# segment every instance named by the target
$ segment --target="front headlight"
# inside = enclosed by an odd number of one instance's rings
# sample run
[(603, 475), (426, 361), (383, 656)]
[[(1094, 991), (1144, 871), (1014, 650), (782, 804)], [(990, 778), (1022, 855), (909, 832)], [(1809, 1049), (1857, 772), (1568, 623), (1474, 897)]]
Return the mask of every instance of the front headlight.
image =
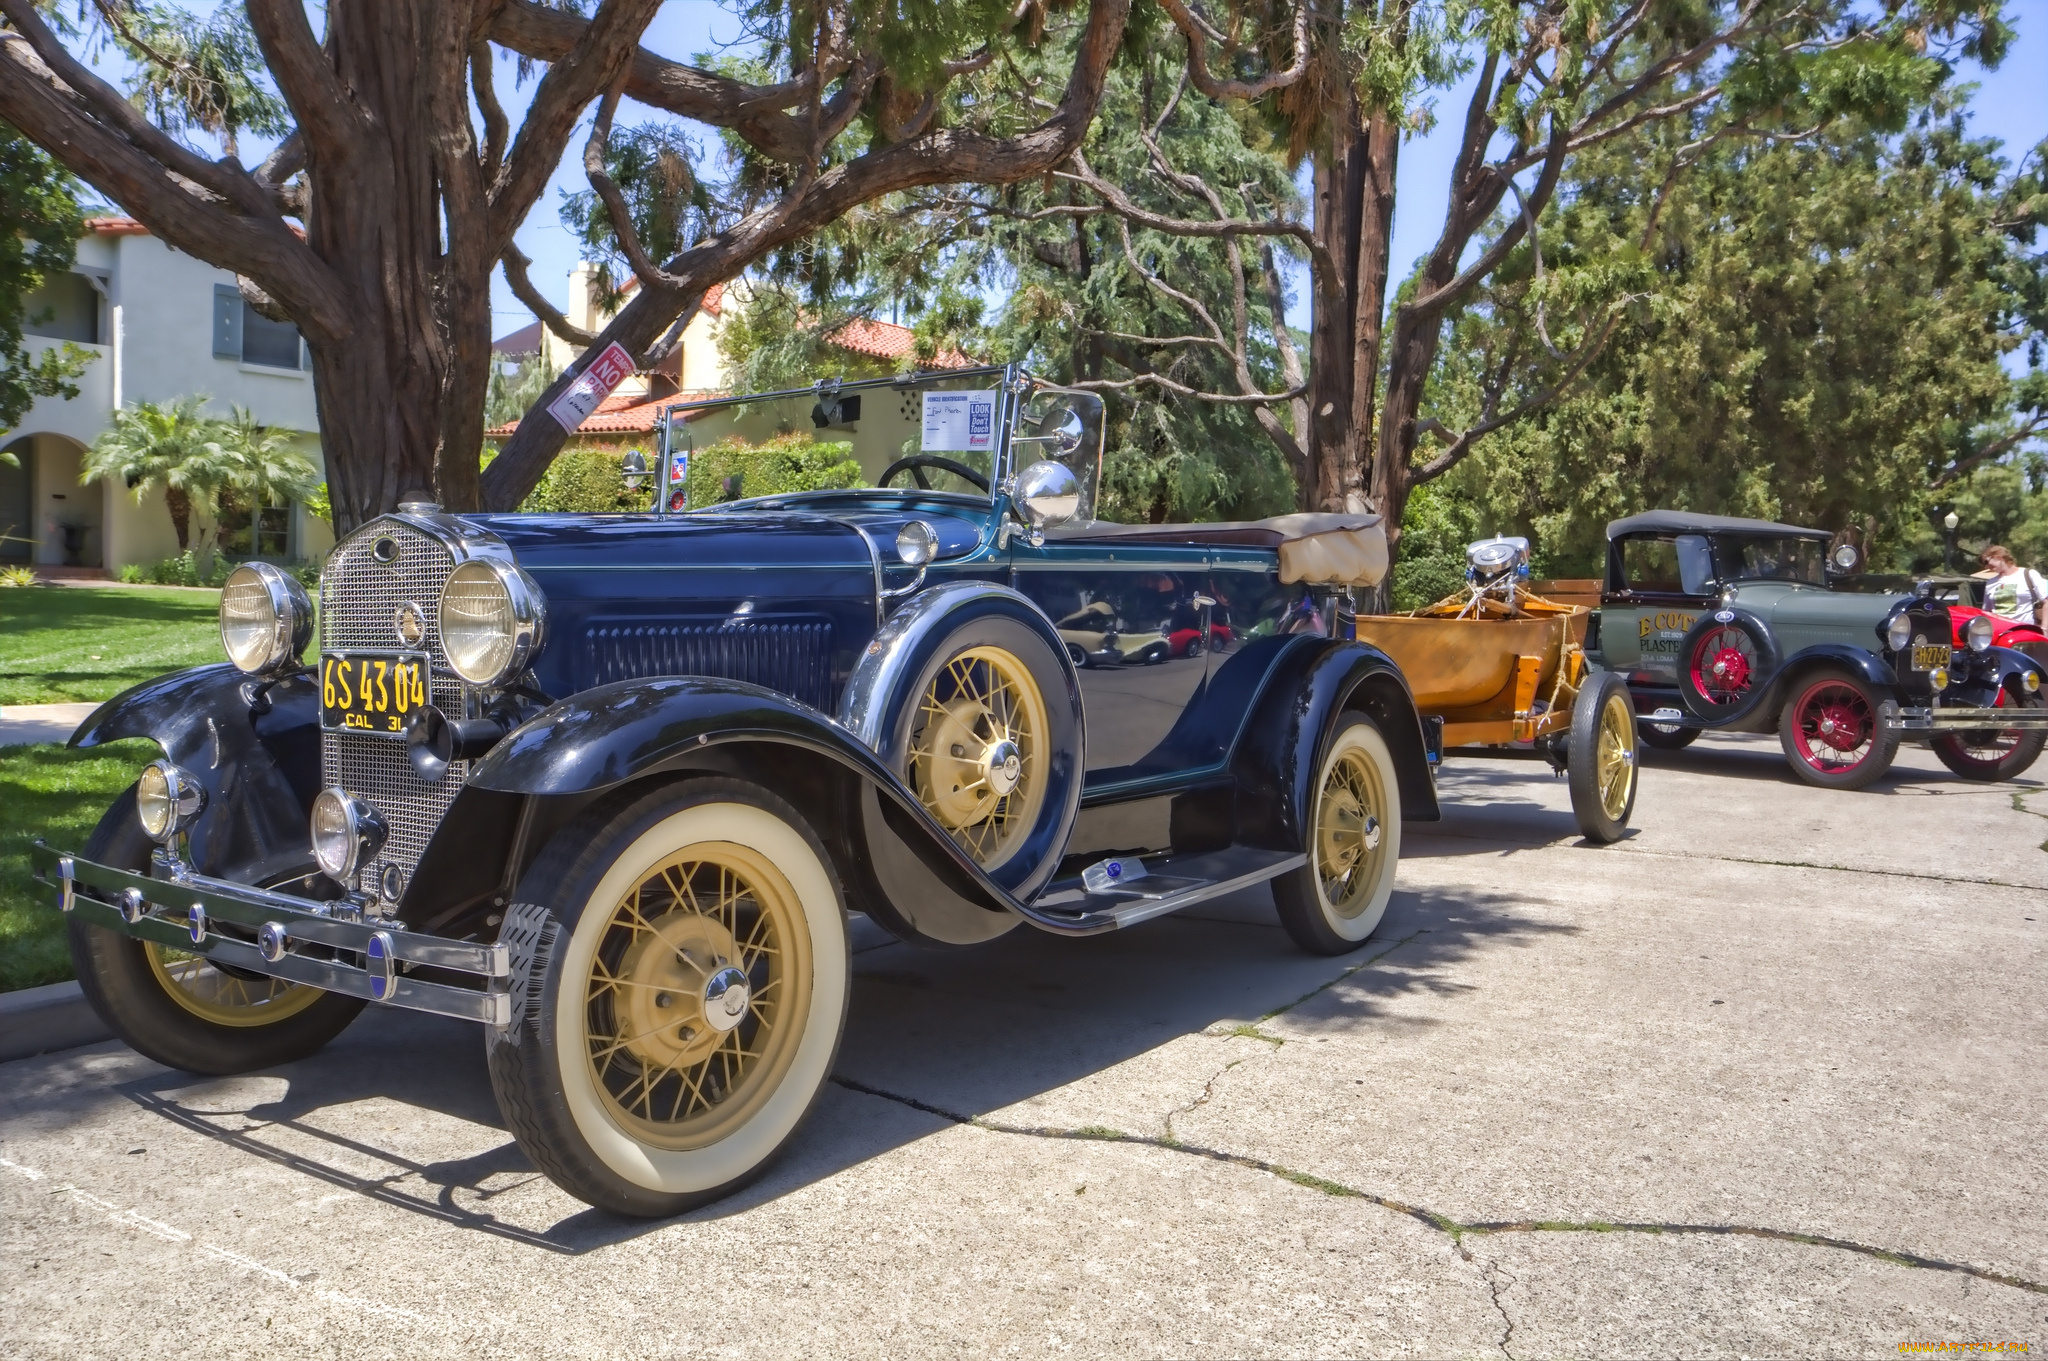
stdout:
[(439, 599), (440, 638), (452, 669), (465, 681), (478, 686), (496, 686), (521, 672), (541, 646), (545, 621), (545, 603), (535, 584), (518, 568), (490, 559), (477, 559), (460, 565), (451, 573)]
[(205, 790), (190, 776), (169, 761), (159, 760), (146, 765), (137, 783), (136, 802), (138, 818), (146, 835), (156, 842), (167, 843), (190, 826), (205, 806)]
[(380, 851), (388, 833), (385, 821), (373, 806), (351, 796), (336, 786), (322, 791), (314, 801), (310, 822), (312, 846), (319, 868), (346, 888), (352, 888), (355, 874)]
[(1968, 622), (1965, 629), (1965, 640), (1970, 651), (1983, 652), (1991, 647), (1994, 634), (1994, 626), (1987, 616), (1979, 615)]
[(269, 562), (249, 562), (236, 567), (225, 580), (220, 599), (219, 624), (224, 649), (232, 662), (245, 672), (258, 673), (276, 669), (302, 654), (312, 634), (312, 609), (306, 592), (296, 579)]
[(1884, 638), (1889, 647), (1893, 652), (1903, 651), (1911, 642), (1911, 619), (1902, 611), (1894, 615), (1885, 627)]

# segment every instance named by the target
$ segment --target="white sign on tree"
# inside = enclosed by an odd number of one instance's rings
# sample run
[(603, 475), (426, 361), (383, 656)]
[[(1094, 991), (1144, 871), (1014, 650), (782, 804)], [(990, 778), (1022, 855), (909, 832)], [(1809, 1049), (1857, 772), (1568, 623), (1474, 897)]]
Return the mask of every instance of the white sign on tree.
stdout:
[(632, 358), (622, 346), (615, 342), (593, 360), (569, 388), (546, 409), (567, 433), (574, 433), (603, 401), (635, 368)]

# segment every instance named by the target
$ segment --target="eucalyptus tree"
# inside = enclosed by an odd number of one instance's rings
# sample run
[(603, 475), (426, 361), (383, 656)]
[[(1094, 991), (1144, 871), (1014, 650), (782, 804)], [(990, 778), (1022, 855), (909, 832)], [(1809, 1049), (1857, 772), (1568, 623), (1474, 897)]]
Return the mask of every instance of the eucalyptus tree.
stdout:
[[(523, 270), (512, 237), (542, 193), (586, 113), (596, 111), (582, 161), (640, 287), (593, 341), (598, 352), (618, 342), (642, 365), (657, 362), (706, 288), (873, 199), (920, 185), (1042, 175), (1079, 145), (1122, 39), (1129, 0), (1091, 0), (1062, 87), (1036, 90), (999, 129), (954, 126), (941, 110), (945, 90), (962, 76), (999, 70), (1043, 32), (1040, 0), (910, 0), (882, 7), (857, 0), (737, 0), (756, 54), (741, 73), (669, 59), (640, 45), (659, 0), (596, 0), (586, 15), (532, 0), (333, 0), (314, 11), (295, 0), (246, 0), (252, 86), (275, 91), (292, 125), (258, 165), (205, 154), (151, 118), (85, 63), (35, 0), (0, 0), (0, 115), (175, 247), (237, 274), (251, 306), (295, 323), (308, 342), (338, 532), (426, 487), (455, 508), (517, 506), (562, 447), (567, 432), (541, 409), (581, 373), (560, 374), (486, 472), (479, 467), (490, 359), (490, 281), (502, 261), (517, 290)], [(680, 236), (650, 248), (605, 161), (622, 98), (744, 143), (752, 173), (715, 184), (715, 203)], [(500, 52), (545, 68), (515, 129), (495, 88)], [(132, 0), (92, 0), (97, 20), (117, 32), (138, 11)], [(136, 48), (145, 69), (176, 55)]]
[[(1642, 285), (1626, 249), (1589, 267), (1547, 270), (1520, 343), (1546, 362), (1498, 369), (1459, 425), (1429, 409), (1429, 385), (1451, 316), (1509, 261), (1554, 202), (1572, 159), (1602, 146), (1634, 147), (1636, 180), (1652, 204), (1667, 196), (1709, 149), (1730, 137), (1804, 137), (1848, 114), (1895, 128), (1961, 53), (1995, 63), (2009, 35), (1997, 8), (1934, 0), (1863, 12), (1839, 0), (1232, 0), (1211, 11), (1190, 0), (1159, 0), (1194, 94), (1252, 111), (1272, 125), (1290, 157), (1310, 163), (1311, 201), (1304, 215), (1215, 195), (1169, 156), (1142, 172), (1156, 183), (1179, 186), (1179, 206), (1163, 214), (1137, 200), (1133, 182), (1074, 159), (1055, 178), (1083, 192), (1083, 204), (1159, 233), (1239, 242), (1291, 240), (1306, 257), (1312, 282), (1305, 418), (1289, 431), (1301, 450), (1303, 504), (1316, 508), (1372, 507), (1384, 513), (1396, 539), (1410, 492), (1454, 467), (1486, 436), (1542, 408), (1581, 375), (1609, 338), (1619, 310)], [(1469, 86), (1453, 125), (1457, 148), (1444, 196), (1409, 205), (1442, 227), (1407, 279), (1391, 256), (1401, 140), (1434, 120), (1438, 98)], [(1266, 393), (1276, 415), (1297, 397), (1283, 384)], [(1215, 398), (1248, 399), (1240, 383)]]

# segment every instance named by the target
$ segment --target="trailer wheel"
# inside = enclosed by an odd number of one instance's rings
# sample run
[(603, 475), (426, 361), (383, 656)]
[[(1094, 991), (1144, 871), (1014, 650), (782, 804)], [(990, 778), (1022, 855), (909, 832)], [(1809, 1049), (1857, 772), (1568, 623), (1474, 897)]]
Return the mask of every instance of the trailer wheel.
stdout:
[(1579, 827), (1587, 839), (1604, 844), (1616, 843), (1626, 832), (1637, 790), (1636, 740), (1638, 725), (1632, 701), (1622, 678), (1608, 671), (1589, 677), (1575, 698), (1568, 741), (1568, 774), (1571, 799)]

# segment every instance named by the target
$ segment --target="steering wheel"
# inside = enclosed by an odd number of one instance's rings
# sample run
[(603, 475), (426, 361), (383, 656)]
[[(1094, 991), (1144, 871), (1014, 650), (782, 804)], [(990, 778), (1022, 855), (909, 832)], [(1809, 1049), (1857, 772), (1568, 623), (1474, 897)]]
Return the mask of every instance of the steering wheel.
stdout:
[(918, 454), (899, 458), (884, 470), (877, 482), (877, 487), (886, 487), (899, 472), (910, 471), (919, 489), (924, 490), (932, 489), (922, 470), (926, 468), (934, 468), (955, 474), (975, 486), (985, 494), (990, 492), (990, 484), (987, 478), (969, 466), (956, 460), (934, 455)]

